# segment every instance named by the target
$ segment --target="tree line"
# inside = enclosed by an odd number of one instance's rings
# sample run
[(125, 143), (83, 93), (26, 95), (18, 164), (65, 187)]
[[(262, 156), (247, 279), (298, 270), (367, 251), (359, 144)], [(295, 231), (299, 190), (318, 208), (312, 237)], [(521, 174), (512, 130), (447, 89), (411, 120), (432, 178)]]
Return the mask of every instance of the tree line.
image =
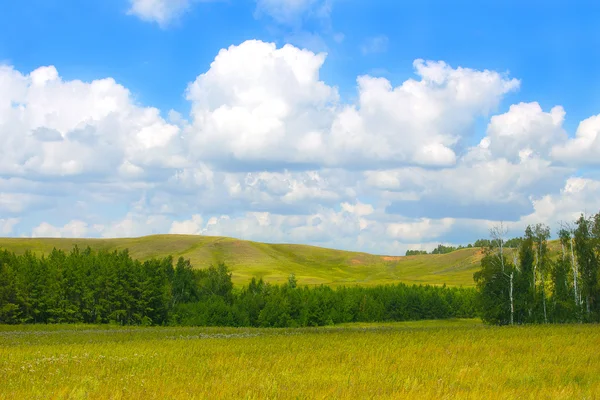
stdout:
[(75, 248), (69, 252), (54, 250), (46, 256), (38, 256), (30, 252), (20, 255), (4, 250), (0, 252), (0, 324), (40, 323), (113, 323), (125, 325), (176, 325), (289, 327), (316, 326), (348, 322), (394, 321), (462, 317), (474, 317), (477, 313), (477, 294), (475, 289), (409, 285), (401, 284), (371, 287), (299, 287), (293, 274), (285, 285), (270, 284), (255, 278), (246, 286), (234, 287), (229, 269), (223, 263), (204, 269), (194, 269), (189, 260), (168, 257), (141, 262), (132, 258), (127, 250), (110, 252)]
[[(440, 244), (429, 253), (425, 250), (407, 250), (405, 254), (407, 256), (417, 255), (438, 254), (447, 254), (453, 252), (457, 250), (476, 247), (477, 248), (488, 248), (493, 245), (491, 239), (477, 239), (473, 244), (453, 246)], [(519, 248), (522, 238), (512, 238), (504, 241), (504, 248)]]
[(550, 228), (542, 224), (527, 227), (524, 236), (515, 241), (519, 245), (510, 251), (506, 250), (506, 243), (503, 238), (506, 231), (502, 226), (495, 227), (491, 233), (491, 239), (481, 262), (481, 269), (473, 275), (477, 285), (481, 316), (484, 321), (494, 324), (554, 323), (577, 322), (600, 322), (600, 213), (587, 217), (582, 214), (574, 224), (563, 224), (558, 233), (561, 250), (557, 257), (551, 257), (548, 247), (550, 236)]

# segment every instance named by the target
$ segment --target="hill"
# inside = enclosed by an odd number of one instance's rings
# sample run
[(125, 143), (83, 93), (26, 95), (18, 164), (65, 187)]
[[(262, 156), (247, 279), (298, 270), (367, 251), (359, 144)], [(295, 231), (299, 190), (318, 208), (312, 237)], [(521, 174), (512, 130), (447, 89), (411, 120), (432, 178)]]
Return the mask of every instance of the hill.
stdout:
[(155, 235), (137, 238), (113, 239), (45, 239), (0, 238), (0, 247), (19, 253), (29, 250), (38, 254), (47, 254), (54, 248), (69, 251), (76, 245), (82, 248), (89, 246), (94, 249), (115, 250), (129, 249), (131, 256), (141, 260), (170, 255), (188, 257), (196, 268), (203, 268), (221, 261), (226, 263), (233, 272), (233, 279), (236, 284), (246, 283), (253, 277), (260, 277), (270, 282), (285, 282), (291, 273), (295, 273), (300, 284), (357, 285), (386, 284), (400, 282), (420, 284), (446, 284), (452, 286), (474, 286), (473, 275), (481, 258), (481, 250), (477, 248), (464, 249), (441, 255), (424, 255), (401, 257), (381, 256), (364, 253), (343, 251), (304, 245), (280, 244), (270, 244), (219, 237), (178, 235)]
[[(29, 250), (39, 254), (47, 254), (54, 248), (69, 251), (76, 245), (82, 248), (89, 246), (94, 249), (116, 250), (129, 249), (131, 256), (141, 260), (170, 255), (188, 257), (196, 268), (203, 268), (221, 261), (226, 263), (233, 272), (233, 279), (236, 284), (246, 283), (253, 277), (260, 277), (270, 282), (285, 282), (291, 273), (295, 273), (300, 284), (361, 285), (390, 284), (398, 282), (458, 286), (474, 286), (473, 274), (478, 268), (482, 253), (480, 248), (468, 248), (441, 255), (423, 255), (395, 257), (329, 249), (304, 245), (280, 244), (270, 244), (220, 237), (181, 235), (155, 235), (137, 238), (111, 239), (42, 239), (0, 238), (0, 247), (19, 253)], [(550, 251), (556, 255), (560, 247), (557, 242), (550, 242)]]

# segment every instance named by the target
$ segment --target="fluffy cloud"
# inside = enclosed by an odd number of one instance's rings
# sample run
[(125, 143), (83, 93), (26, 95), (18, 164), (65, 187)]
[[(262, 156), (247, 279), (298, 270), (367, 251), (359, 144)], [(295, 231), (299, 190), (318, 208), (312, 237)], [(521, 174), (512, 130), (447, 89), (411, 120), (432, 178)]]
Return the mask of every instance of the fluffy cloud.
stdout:
[(44, 222), (32, 230), (32, 237), (49, 237), (58, 238), (62, 237), (79, 238), (88, 236), (94, 228), (89, 226), (86, 222), (78, 220), (74, 220), (61, 227), (56, 227), (48, 223)]
[(179, 128), (162, 119), (157, 109), (135, 106), (128, 90), (109, 78), (88, 83), (80, 81), (63, 81), (54, 67), (40, 67), (26, 76), (7, 66), (0, 66), (0, 133), (3, 143), (0, 153), (0, 175), (30, 177), (35, 176), (62, 177), (84, 175), (98, 177), (119, 175), (132, 177), (143, 175), (145, 167), (177, 167), (181, 161), (169, 149), (176, 146)]
[(573, 165), (582, 166), (598, 166), (600, 163), (600, 115), (596, 115), (585, 120), (580, 123), (576, 132), (575, 138), (570, 139), (566, 143), (557, 145), (552, 150), (552, 155), (557, 159)]
[(547, 159), (552, 147), (567, 140), (567, 135), (563, 128), (565, 113), (564, 108), (557, 106), (545, 113), (537, 102), (533, 103), (523, 103), (512, 105), (507, 113), (492, 117), (487, 131), (488, 139), (488, 147), (493, 154), (513, 161), (517, 161), (522, 158), (524, 154), (528, 155), (533, 153)]
[(172, 21), (187, 11), (195, 0), (130, 0), (130, 8), (128, 12), (130, 15), (134, 15), (147, 22), (155, 22), (163, 28), (167, 27)]
[(589, 215), (600, 211), (598, 200), (600, 196), (600, 181), (585, 178), (571, 177), (566, 182), (560, 192), (555, 194), (549, 194), (532, 199), (534, 208), (534, 212), (521, 218), (519, 228), (523, 228), (528, 224), (534, 224), (540, 222), (545, 222), (555, 228), (562, 222), (570, 223), (577, 219), (581, 213)]
[(261, 162), (277, 165), (313, 165), (344, 166), (361, 164), (414, 164), (432, 166), (453, 165), (456, 160), (455, 147), (478, 116), (485, 115), (496, 107), (503, 95), (518, 88), (520, 82), (493, 71), (479, 71), (462, 68), (454, 69), (442, 62), (415, 61), (414, 68), (421, 80), (410, 79), (395, 88), (386, 79), (361, 76), (358, 80), (359, 104), (339, 104), (337, 90), (319, 80), (319, 71), (325, 59), (325, 54), (317, 54), (288, 45), (278, 49), (275, 45), (258, 41), (249, 41), (220, 52), (207, 73), (200, 75), (188, 89), (188, 98), (192, 103), (193, 123), (187, 131), (198, 153), (208, 157), (246, 164)]
[[(232, 236), (256, 240), (305, 243), (396, 254), (416, 245), (433, 246), (435, 242), (470, 241), (482, 235), (496, 220), (508, 220), (516, 234), (528, 221), (554, 223), (559, 218), (569, 220), (581, 211), (593, 212), (600, 184), (591, 178), (598, 154), (599, 117), (584, 120), (572, 139), (563, 127), (566, 112), (559, 106), (544, 111), (538, 103), (519, 103), (490, 118), (486, 131), (477, 133), (478, 144), (473, 146), (476, 121), (496, 113), (505, 95), (518, 89), (520, 82), (499, 72), (450, 66), (443, 62), (417, 60), (413, 63), (415, 75), (396, 86), (384, 78), (358, 76), (356, 102), (341, 102), (337, 89), (319, 78), (326, 55), (287, 45), (282, 47), (254, 40), (221, 50), (209, 68), (188, 85), (186, 95), (192, 109), (188, 118), (171, 113), (165, 118), (158, 109), (135, 103), (128, 89), (109, 78), (88, 82), (63, 80), (54, 67), (43, 67), (26, 74), (8, 66), (0, 66), (0, 215), (0, 233), (31, 232), (32, 236), (68, 236), (125, 237), (167, 232)], [(43, 221), (48, 212), (66, 218), (55, 226)], [(581, 164), (589, 165), (588, 178), (575, 177)]]
[(564, 110), (560, 107), (554, 107), (548, 114), (536, 103), (520, 103), (509, 108), (508, 112), (492, 117), (487, 128), (487, 134), (478, 145), (467, 149), (454, 166), (437, 170), (415, 167), (364, 172), (367, 182), (372, 187), (387, 191), (384, 196), (392, 202), (388, 211), (413, 216), (440, 218), (444, 217), (467, 218), (484, 218), (492, 214), (501, 219), (516, 220), (534, 209), (530, 198), (558, 192), (566, 180), (575, 170), (571, 168), (554, 165), (550, 155), (552, 147), (567, 140), (567, 135), (563, 128)]
[(296, 163), (319, 161), (323, 147), (322, 138), (331, 120), (331, 107), (337, 100), (337, 91), (319, 80), (319, 70), (325, 59), (325, 54), (316, 54), (287, 45), (277, 50), (275, 44), (257, 41), (249, 41), (219, 52), (209, 71), (201, 75), (188, 88), (187, 97), (192, 103), (193, 124), (189, 129), (188, 136), (191, 136), (196, 150), (206, 157), (232, 158), (232, 161), (255, 162), (266, 161)]
[(433, 220), (424, 218), (415, 222), (392, 223), (387, 226), (387, 232), (388, 236), (395, 239), (399, 239), (404, 242), (422, 242), (442, 236), (450, 230), (454, 222), (454, 220), (450, 218), (446, 218), (439, 220)]
[(182, 222), (174, 221), (171, 225), (169, 232), (170, 234), (174, 234), (195, 235), (200, 234), (202, 229), (203, 223), (203, 219), (201, 215), (193, 215), (191, 220), (181, 221)]

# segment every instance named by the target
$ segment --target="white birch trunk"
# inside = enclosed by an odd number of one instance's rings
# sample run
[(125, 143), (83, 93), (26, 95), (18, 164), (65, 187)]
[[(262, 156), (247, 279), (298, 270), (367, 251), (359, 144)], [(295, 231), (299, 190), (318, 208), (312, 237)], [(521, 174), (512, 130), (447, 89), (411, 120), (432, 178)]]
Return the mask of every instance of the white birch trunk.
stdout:
[(513, 283), (514, 271), (512, 271), (510, 277), (510, 297), (511, 311), (511, 315), (510, 324), (513, 325), (514, 323), (514, 308), (513, 289)]
[(572, 264), (574, 283), (574, 293), (575, 301), (576, 305), (580, 305), (580, 299), (578, 289), (578, 274), (577, 267), (574, 254), (573, 241), (574, 239), (571, 235), (571, 242), (570, 240), (571, 248)]

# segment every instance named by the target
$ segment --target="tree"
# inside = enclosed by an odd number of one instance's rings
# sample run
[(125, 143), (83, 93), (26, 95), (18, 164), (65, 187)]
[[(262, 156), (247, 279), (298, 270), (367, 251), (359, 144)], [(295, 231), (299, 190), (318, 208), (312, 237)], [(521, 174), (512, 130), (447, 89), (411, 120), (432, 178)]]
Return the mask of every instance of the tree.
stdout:
[(182, 303), (187, 303), (199, 300), (199, 294), (196, 276), (189, 260), (186, 260), (182, 257), (180, 257), (177, 263), (173, 274), (172, 289), (172, 297), (171, 295), (172, 306)]
[(575, 245), (575, 251), (580, 269), (581, 275), (581, 289), (582, 297), (585, 299), (586, 309), (588, 319), (592, 318), (592, 313), (596, 305), (596, 301), (598, 280), (598, 257), (594, 250), (593, 226), (594, 222), (589, 218), (587, 218), (582, 214), (576, 223), (577, 227), (574, 233)]
[(297, 286), (297, 282), (296, 277), (294, 273), (292, 273), (288, 278), (288, 286), (292, 289), (296, 288)]
[(482, 319), (486, 322), (501, 325), (510, 324), (514, 324), (514, 281), (515, 267), (510, 263), (505, 263), (501, 258), (499, 253), (488, 251), (481, 261), (481, 269), (473, 275), (476, 282), (479, 294), (479, 299)]
[(570, 261), (573, 277), (573, 293), (575, 305), (578, 306), (581, 304), (581, 300), (580, 293), (578, 287), (578, 269), (577, 264), (575, 259), (574, 244), (574, 231), (573, 227), (569, 224), (561, 223), (561, 228), (559, 232), (559, 238), (561, 243), (563, 260), (569, 259), (569, 256), (565, 250), (565, 248), (570, 248)]
[(548, 226), (541, 224), (537, 224), (534, 233), (536, 248), (536, 261), (534, 269), (536, 269), (540, 278), (541, 284), (540, 291), (541, 289), (543, 307), (544, 321), (546, 324), (548, 321), (547, 315), (546, 294), (546, 279), (548, 272), (549, 263), (547, 241), (550, 237), (550, 230)]

